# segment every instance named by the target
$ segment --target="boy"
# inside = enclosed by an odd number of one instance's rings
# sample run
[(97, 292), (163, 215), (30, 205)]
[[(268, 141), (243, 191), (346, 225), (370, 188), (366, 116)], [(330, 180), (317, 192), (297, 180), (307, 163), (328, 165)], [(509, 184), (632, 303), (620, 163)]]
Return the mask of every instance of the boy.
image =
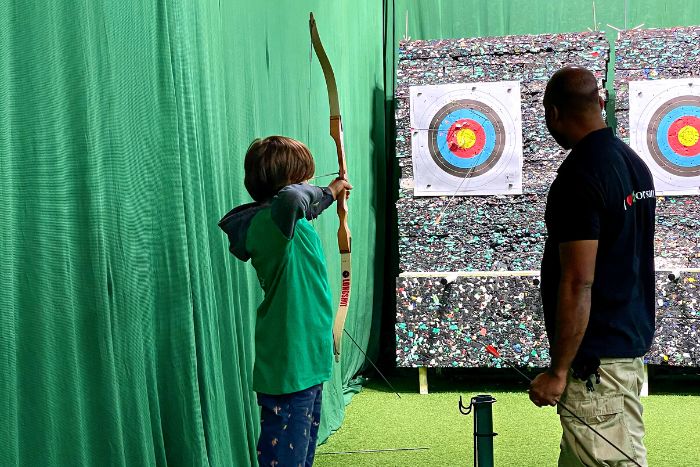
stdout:
[(315, 169), (314, 159), (305, 144), (279, 135), (253, 141), (244, 157), (245, 187), (255, 202), (235, 208), (220, 221), (219, 225), (229, 236), (231, 253), (243, 261), (251, 260), (264, 293), (264, 299), (258, 308), (255, 330), (255, 357), (253, 383), (261, 409), (261, 432), (257, 448), (259, 466), (306, 467), (313, 465), (320, 416), (322, 385), (331, 375), (333, 345), (332, 328), (334, 317), (325, 261), (319, 237), (309, 221), (329, 207), (342, 191), (353, 189), (347, 181), (338, 178), (325, 188), (310, 185), (306, 182), (313, 177)]

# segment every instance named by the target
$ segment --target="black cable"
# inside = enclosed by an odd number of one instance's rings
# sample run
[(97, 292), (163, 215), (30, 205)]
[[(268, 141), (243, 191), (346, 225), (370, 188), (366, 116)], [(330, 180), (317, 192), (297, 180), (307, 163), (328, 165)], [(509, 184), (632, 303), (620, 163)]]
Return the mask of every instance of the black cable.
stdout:
[(399, 394), (375, 364), (366, 354), (362, 348), (355, 340), (345, 328), (344, 330), (345, 333), (358, 348), (365, 358), (374, 368), (384, 380), (391, 389), (393, 391), (394, 391), (398, 398), (401, 399), (401, 397)]

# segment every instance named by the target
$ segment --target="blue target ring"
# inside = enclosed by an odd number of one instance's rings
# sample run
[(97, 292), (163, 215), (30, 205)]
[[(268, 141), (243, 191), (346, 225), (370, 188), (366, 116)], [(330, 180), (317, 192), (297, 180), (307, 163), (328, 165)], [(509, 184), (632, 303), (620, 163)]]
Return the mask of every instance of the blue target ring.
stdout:
[(700, 155), (690, 157), (681, 155), (675, 152), (671, 147), (668, 140), (669, 136), (669, 129), (673, 122), (682, 117), (687, 116), (692, 116), (700, 118), (700, 107), (696, 106), (684, 105), (676, 107), (667, 113), (661, 119), (656, 134), (656, 140), (660, 152), (668, 161), (676, 166), (690, 168), (700, 166)]
[[(496, 132), (494, 127), (490, 120), (481, 112), (471, 109), (459, 109), (450, 113), (443, 119), (438, 128), (437, 137), (437, 145), (441, 156), (450, 164), (461, 169), (471, 169), (480, 165), (486, 162), (492, 154), (496, 144)], [(458, 157), (449, 149), (449, 145), (447, 139), (448, 131), (457, 121), (464, 119), (470, 119), (475, 121), (481, 125), (485, 134), (485, 142), (484, 147), (477, 156), (470, 158)]]
[[(429, 140), (428, 147), (431, 158), (444, 171), (452, 175), (465, 178), (476, 177), (486, 173), (495, 167), (502, 156), (505, 149), (505, 135), (504, 126), (500, 116), (494, 109), (484, 102), (468, 99), (461, 99), (449, 103), (438, 110), (431, 120), (429, 131)], [(454, 134), (453, 126), (466, 121), (471, 121), (478, 125), (477, 133), (481, 134), (483, 129), (483, 138), (479, 135), (478, 139), (483, 146), (473, 155), (465, 156), (464, 152), (458, 155), (451, 149), (448, 137), (451, 129)], [(478, 146), (473, 146), (476, 151)]]

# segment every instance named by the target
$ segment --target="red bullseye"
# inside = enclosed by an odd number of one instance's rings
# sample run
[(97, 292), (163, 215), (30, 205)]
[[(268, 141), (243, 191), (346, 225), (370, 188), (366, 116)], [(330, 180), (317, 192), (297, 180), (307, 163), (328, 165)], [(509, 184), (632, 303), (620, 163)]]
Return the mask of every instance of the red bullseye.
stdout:
[(486, 139), (484, 130), (482, 125), (471, 119), (459, 119), (450, 126), (446, 139), (449, 146), (449, 150), (456, 156), (462, 158), (472, 158), (480, 153), (484, 148)]
[(669, 145), (674, 152), (681, 156), (690, 157), (696, 156), (700, 154), (700, 118), (690, 115), (686, 115), (675, 120), (669, 127), (667, 135)]

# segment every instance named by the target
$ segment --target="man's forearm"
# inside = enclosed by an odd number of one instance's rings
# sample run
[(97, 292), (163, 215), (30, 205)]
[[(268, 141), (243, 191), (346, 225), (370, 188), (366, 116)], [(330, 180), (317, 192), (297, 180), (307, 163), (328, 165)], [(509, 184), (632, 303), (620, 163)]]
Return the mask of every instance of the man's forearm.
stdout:
[(576, 355), (586, 330), (590, 314), (591, 298), (591, 283), (562, 278), (559, 287), (558, 307), (556, 317), (555, 338), (552, 344), (551, 356), (552, 360), (550, 371), (557, 376), (565, 376)]

